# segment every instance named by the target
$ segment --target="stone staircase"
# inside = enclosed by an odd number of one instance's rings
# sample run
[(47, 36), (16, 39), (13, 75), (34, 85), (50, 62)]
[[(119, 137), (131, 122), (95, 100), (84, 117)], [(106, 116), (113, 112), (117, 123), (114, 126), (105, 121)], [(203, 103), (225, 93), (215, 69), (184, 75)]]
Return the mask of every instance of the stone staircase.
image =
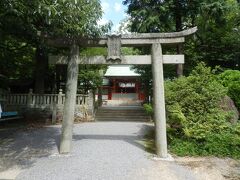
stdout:
[(105, 106), (99, 108), (96, 113), (95, 118), (96, 121), (133, 121), (146, 122), (150, 120), (150, 118), (145, 112), (142, 106), (117, 106), (119, 107), (113, 106)]
[(118, 100), (108, 100), (104, 101), (104, 105), (109, 106), (118, 106), (116, 107), (123, 106), (141, 106), (142, 101), (135, 100), (133, 99), (134, 100), (130, 99), (122, 99)]

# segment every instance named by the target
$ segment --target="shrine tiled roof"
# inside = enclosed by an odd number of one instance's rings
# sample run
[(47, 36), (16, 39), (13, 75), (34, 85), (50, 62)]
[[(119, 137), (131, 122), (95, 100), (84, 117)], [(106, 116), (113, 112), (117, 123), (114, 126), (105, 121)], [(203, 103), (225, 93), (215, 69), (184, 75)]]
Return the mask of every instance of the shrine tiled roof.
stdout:
[(132, 70), (130, 65), (113, 65), (109, 66), (104, 76), (106, 77), (113, 76), (126, 76), (130, 77), (129, 76), (133, 77), (136, 76), (140, 76), (140, 74), (135, 73), (134, 70)]

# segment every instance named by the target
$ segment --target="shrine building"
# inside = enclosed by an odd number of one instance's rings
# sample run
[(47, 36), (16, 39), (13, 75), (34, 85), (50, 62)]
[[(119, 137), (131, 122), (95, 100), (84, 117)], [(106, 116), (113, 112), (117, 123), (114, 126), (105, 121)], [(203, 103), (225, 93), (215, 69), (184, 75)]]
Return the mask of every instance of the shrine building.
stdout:
[(135, 73), (134, 70), (132, 70), (130, 65), (110, 65), (107, 70), (104, 76), (103, 80), (102, 95), (102, 99), (105, 100), (112, 100), (139, 101), (139, 102), (144, 100), (145, 98), (143, 88), (140, 81), (140, 74)]

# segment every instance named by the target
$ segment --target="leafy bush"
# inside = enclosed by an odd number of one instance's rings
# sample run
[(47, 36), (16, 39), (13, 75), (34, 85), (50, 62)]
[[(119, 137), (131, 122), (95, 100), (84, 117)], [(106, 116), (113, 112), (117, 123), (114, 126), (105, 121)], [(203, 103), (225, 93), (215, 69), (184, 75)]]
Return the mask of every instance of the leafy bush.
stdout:
[[(232, 117), (232, 112), (224, 112), (220, 105), (220, 101), (227, 95), (228, 89), (219, 82), (218, 75), (214, 75), (216, 70), (212, 70), (201, 62), (192, 72), (188, 77), (183, 77), (165, 82), (166, 101), (167, 117), (168, 115), (167, 124), (168, 138), (170, 151), (181, 156), (211, 155), (223, 157), (231, 157), (240, 159), (240, 123), (234, 124), (229, 123), (229, 121)], [(152, 113), (152, 109), (151, 105), (147, 104), (144, 106), (147, 111)], [(154, 143), (151, 143), (155, 135), (151, 133), (151, 140), (147, 140), (153, 147), (150, 149), (154, 149)], [(225, 83), (229, 83), (227, 79)], [(150, 139), (150, 137), (146, 138)]]
[(225, 71), (219, 75), (219, 82), (224, 86), (228, 88), (228, 94), (234, 102), (238, 109), (240, 110), (240, 71), (236, 70), (227, 70)]
[(201, 155), (205, 156), (208, 155), (212, 155), (220, 157), (230, 157), (240, 159), (240, 138), (239, 129), (238, 131), (236, 130), (240, 128), (240, 124), (237, 125), (229, 128), (219, 133), (213, 133), (208, 135), (204, 141), (201, 141), (189, 138), (180, 137), (176, 137), (172, 139), (171, 138), (171, 142), (169, 146), (171, 151), (172, 152), (180, 156), (187, 156), (191, 155), (194, 156)]
[(143, 104), (144, 110), (145, 110), (147, 114), (152, 116), (153, 114), (153, 109), (151, 105), (152, 104)]
[(179, 155), (207, 155), (226, 156), (240, 158), (240, 124), (235, 125), (229, 124), (229, 118), (231, 118), (231, 112), (224, 112), (219, 105), (220, 100), (227, 94), (227, 88), (220, 84), (215, 74), (215, 70), (211, 70), (211, 68), (207, 67), (201, 62), (192, 72), (188, 77), (183, 77), (176, 79), (166, 81), (165, 85), (167, 114), (168, 116), (168, 136), (170, 144), (170, 150)]
[(183, 77), (170, 81), (166, 81), (166, 104), (168, 112), (169, 121), (170, 127), (174, 128), (178, 127), (177, 131), (181, 131), (182, 135), (190, 138), (199, 139), (203, 139), (209, 134), (215, 132), (219, 132), (226, 127), (222, 125), (228, 122), (226, 121), (228, 114), (222, 111), (219, 105), (220, 100), (226, 95), (227, 90), (216, 80), (215, 76), (211, 70), (211, 68), (205, 67), (205, 64), (199, 64), (193, 72), (187, 77)]

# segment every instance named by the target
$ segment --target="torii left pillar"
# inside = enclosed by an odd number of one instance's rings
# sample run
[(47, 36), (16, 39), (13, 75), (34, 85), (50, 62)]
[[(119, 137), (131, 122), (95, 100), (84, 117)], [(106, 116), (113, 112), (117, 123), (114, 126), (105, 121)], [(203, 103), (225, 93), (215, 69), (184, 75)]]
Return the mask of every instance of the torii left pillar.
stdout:
[(66, 92), (65, 91), (66, 97), (64, 107), (63, 121), (62, 126), (62, 132), (60, 144), (60, 153), (63, 154), (68, 153), (71, 151), (72, 145), (72, 135), (73, 129), (74, 115), (76, 99), (77, 88), (78, 74), (78, 67), (79, 51), (79, 47), (74, 44), (71, 47), (70, 53), (70, 57), (68, 62), (67, 73)]

